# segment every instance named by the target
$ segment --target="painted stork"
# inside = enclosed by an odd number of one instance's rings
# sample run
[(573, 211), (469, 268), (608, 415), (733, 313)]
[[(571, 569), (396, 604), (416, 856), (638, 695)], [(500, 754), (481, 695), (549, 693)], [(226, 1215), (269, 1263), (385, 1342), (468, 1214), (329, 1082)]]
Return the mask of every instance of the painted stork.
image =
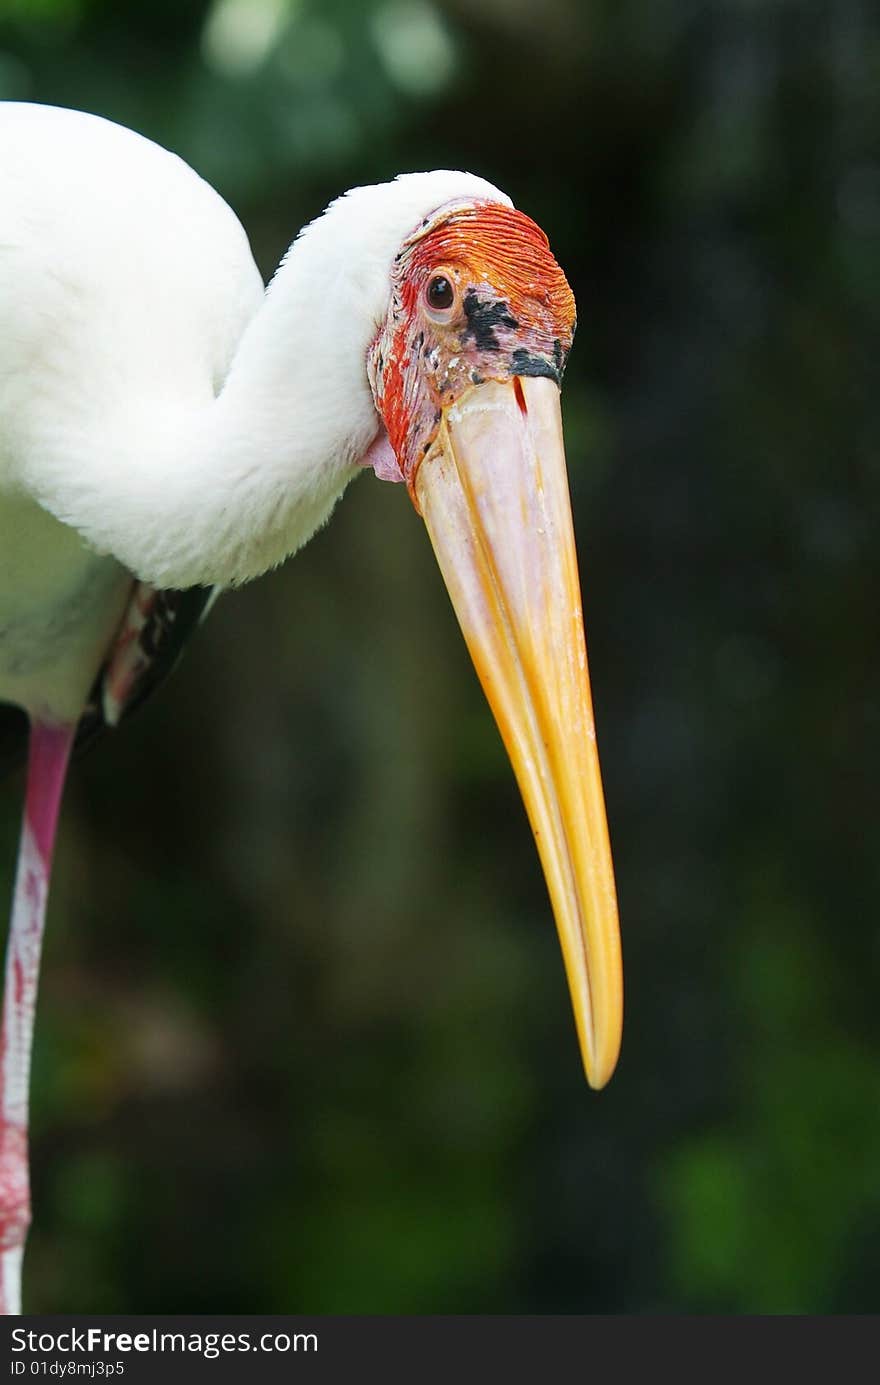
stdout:
[(0, 761), (25, 755), (24, 710), (30, 723), (25, 807), (6, 961), (0, 1070), (0, 1295), (3, 1312), (19, 1312), (21, 1262), (30, 1213), (27, 1142), (29, 1068), (41, 942), (56, 821), (70, 752), (131, 711), (163, 676), (219, 588), (252, 579), (292, 555), (327, 519), (349, 481), (364, 467), (405, 486), (427, 528), (464, 635), (516, 772), (545, 872), (558, 928), (587, 1079), (600, 1088), (613, 1072), (621, 1039), (622, 983), (614, 885), (595, 739), (561, 428), (559, 387), (575, 326), (575, 300), (541, 230), (490, 183), (462, 172), (415, 173), (348, 192), (298, 235), (266, 291), (238, 219), (216, 192), (179, 158), (138, 135), (91, 114), (4, 102), (0, 106), (0, 704)]

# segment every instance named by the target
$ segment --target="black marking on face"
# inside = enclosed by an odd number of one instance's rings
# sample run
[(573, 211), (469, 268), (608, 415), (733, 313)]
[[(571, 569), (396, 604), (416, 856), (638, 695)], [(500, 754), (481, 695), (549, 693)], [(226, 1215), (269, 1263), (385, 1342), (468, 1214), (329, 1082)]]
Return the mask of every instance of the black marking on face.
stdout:
[(558, 338), (554, 340), (553, 349), (553, 356), (558, 372), (558, 383), (561, 383), (570, 353), (570, 348), (564, 351)]
[(472, 370), (470, 376), (472, 384), (477, 385), (484, 383), (484, 377), (476, 370)]
[(464, 332), (464, 339), (473, 336), (476, 347), (483, 351), (496, 351), (501, 348), (494, 328), (501, 326), (516, 330), (520, 324), (511, 314), (507, 302), (500, 300), (481, 299), (474, 289), (469, 289), (464, 298), (463, 306), (467, 320), (467, 326)]
[(522, 376), (545, 377), (552, 379), (558, 386), (560, 383), (561, 371), (560, 367), (552, 363), (544, 357), (532, 355), (524, 348), (517, 348), (511, 355), (511, 374)]

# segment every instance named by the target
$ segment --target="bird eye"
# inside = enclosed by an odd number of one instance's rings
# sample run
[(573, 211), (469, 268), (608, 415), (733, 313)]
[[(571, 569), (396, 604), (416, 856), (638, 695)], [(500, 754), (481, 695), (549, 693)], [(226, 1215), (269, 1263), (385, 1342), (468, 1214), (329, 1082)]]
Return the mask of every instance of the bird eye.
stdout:
[(437, 275), (432, 278), (428, 287), (428, 304), (435, 309), (441, 310), (450, 308), (454, 300), (454, 291), (449, 279), (442, 275)]
[(456, 291), (452, 280), (445, 273), (437, 273), (431, 277), (425, 291), (425, 302), (432, 314), (440, 314), (445, 321), (449, 310), (453, 307), (456, 301)]

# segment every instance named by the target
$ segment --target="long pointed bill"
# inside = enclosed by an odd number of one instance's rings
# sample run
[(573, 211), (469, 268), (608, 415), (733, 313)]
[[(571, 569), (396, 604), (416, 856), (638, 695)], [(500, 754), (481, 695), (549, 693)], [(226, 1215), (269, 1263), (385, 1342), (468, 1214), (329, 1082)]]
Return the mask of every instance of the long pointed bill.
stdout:
[(455, 611), (514, 768), (539, 851), (557, 923), (587, 1080), (596, 1089), (608, 1082), (618, 1058), (622, 1025), (622, 975), (615, 889), (594, 729), (576, 558), (562, 436), (558, 387), (548, 378), (521, 377), (506, 383), (490, 381), (471, 389), (444, 411), (437, 437), (416, 473), (415, 490)]

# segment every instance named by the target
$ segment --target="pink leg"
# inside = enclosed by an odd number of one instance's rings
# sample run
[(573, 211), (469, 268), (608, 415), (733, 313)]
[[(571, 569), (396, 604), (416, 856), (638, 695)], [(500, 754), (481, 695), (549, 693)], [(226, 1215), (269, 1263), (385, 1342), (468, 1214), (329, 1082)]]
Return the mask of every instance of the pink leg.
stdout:
[(41, 950), (51, 862), (58, 814), (75, 726), (33, 722), (31, 727), (26, 796), (6, 960), (0, 1055), (0, 1314), (13, 1314), (21, 1312), (21, 1268), (25, 1242), (31, 1217), (28, 1160), (28, 1098), (31, 1052)]

